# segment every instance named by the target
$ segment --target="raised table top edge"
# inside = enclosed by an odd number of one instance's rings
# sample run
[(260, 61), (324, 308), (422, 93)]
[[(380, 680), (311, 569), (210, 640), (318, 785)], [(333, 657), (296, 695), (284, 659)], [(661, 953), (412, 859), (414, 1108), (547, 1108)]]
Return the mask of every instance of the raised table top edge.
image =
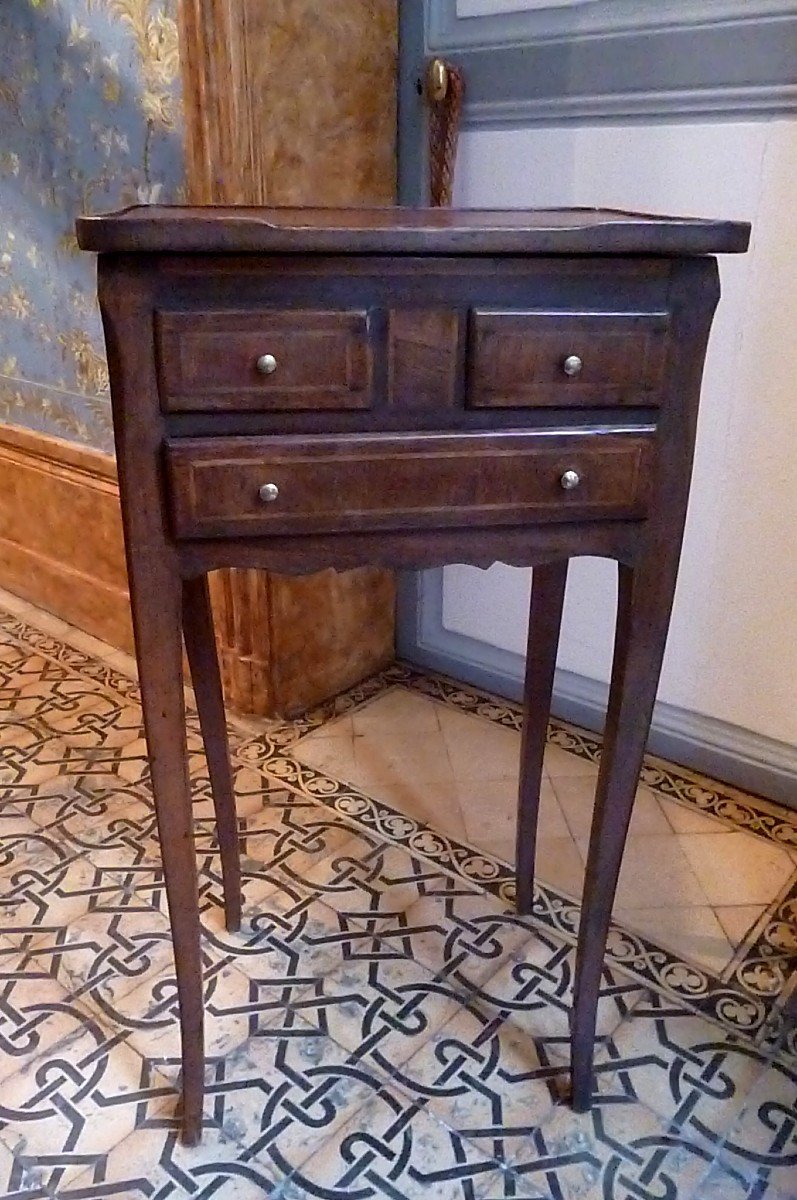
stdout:
[(78, 243), (83, 250), (105, 253), (212, 253), (470, 254), (707, 254), (745, 251), (749, 242), (749, 223), (663, 216), (606, 209), (577, 208), (524, 210), (394, 208), (288, 208), (157, 206), (138, 205), (110, 213), (79, 217), (76, 224)]

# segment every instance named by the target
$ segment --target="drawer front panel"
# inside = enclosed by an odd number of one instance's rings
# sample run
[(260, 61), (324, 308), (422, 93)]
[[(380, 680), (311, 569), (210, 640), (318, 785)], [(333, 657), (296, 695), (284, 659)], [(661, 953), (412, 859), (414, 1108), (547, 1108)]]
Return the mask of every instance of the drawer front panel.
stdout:
[(502, 525), (529, 521), (644, 517), (655, 446), (651, 432), (585, 433), (511, 433), (201, 439), (178, 439), (166, 446), (174, 532), (182, 538)]
[(373, 352), (367, 311), (281, 311), (275, 309), (249, 313), (220, 312), (182, 313), (159, 312), (155, 321), (162, 406), (166, 411), (280, 411), (368, 409), (372, 401)]
[(616, 313), (526, 312), (492, 309), (473, 309), (470, 315), (468, 342), (468, 405), (477, 408), (655, 405), (660, 402), (668, 349), (669, 321), (668, 313), (620, 314)]

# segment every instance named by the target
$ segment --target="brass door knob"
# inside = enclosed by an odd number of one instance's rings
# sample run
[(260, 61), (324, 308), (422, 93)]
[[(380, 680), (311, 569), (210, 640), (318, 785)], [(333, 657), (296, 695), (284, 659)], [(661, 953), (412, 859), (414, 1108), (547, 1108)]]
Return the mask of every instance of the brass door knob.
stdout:
[(444, 100), (448, 91), (449, 81), (449, 75), (447, 63), (438, 57), (429, 62), (427, 69), (427, 77), (426, 84), (428, 98), (435, 103), (439, 103)]
[(565, 490), (572, 490), (578, 487), (581, 482), (581, 477), (577, 471), (573, 469), (569, 469), (564, 472), (560, 478), (560, 485)]
[(258, 496), (265, 503), (270, 503), (276, 501), (279, 495), (279, 488), (275, 483), (271, 482), (262, 485), (259, 489)]
[(577, 355), (569, 355), (563, 360), (562, 368), (565, 374), (569, 377), (577, 376), (583, 370), (583, 360)]
[(275, 356), (269, 353), (259, 356), (256, 362), (256, 368), (259, 373), (265, 375), (269, 375), (275, 372), (277, 368), (277, 362)]

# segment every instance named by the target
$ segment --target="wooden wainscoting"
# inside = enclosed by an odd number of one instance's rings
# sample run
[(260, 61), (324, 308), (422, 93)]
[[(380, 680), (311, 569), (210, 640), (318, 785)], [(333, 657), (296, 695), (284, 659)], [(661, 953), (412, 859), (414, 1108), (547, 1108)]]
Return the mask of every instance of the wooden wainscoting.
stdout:
[(132, 651), (132, 636), (115, 463), (112, 456), (53, 437), (11, 426), (0, 426), (0, 586), (121, 649)]

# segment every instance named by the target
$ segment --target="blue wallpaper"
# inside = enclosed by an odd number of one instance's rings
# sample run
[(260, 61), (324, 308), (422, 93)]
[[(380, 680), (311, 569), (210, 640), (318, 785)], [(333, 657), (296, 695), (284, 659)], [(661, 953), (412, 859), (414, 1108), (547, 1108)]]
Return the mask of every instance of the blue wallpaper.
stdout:
[(95, 294), (95, 261), (77, 250), (73, 227), (76, 215), (137, 202), (176, 202), (182, 199), (184, 161), (180, 123), (179, 67), (175, 0), (0, 0), (0, 420), (51, 433), (109, 451), (112, 447), (107, 371)]

